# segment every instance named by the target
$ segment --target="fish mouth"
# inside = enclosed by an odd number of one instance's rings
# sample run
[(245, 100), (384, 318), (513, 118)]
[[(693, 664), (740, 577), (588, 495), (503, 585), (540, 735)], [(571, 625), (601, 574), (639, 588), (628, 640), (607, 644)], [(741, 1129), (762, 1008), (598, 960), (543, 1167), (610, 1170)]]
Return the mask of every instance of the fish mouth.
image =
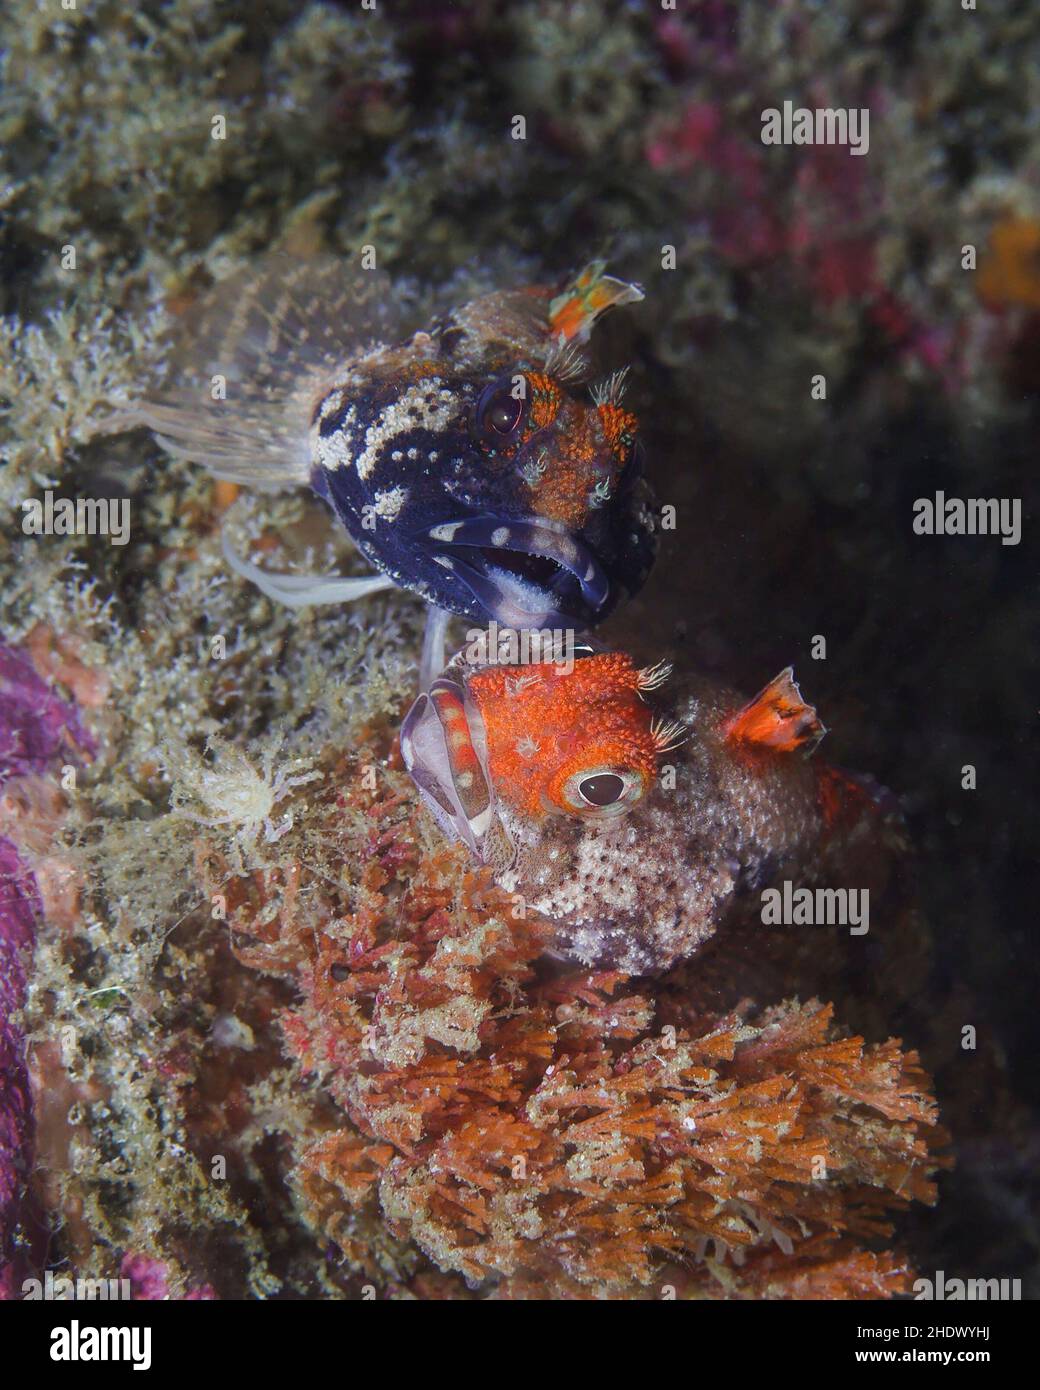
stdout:
[(499, 622), (517, 628), (593, 623), (607, 606), (611, 585), (604, 569), (591, 550), (562, 525), (540, 518), (529, 517), (504, 520), (491, 515), (436, 524), (416, 538), (430, 550), (433, 559), (459, 577), (490, 616)]

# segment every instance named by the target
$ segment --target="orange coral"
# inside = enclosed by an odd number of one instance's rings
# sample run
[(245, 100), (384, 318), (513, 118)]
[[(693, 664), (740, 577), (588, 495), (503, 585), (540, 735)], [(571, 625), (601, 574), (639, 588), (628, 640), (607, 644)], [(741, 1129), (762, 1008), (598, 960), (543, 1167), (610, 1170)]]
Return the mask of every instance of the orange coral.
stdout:
[(910, 1287), (906, 1262), (878, 1246), (892, 1235), (891, 1217), (913, 1200), (935, 1201), (935, 1106), (915, 1053), (842, 1035), (828, 1006), (791, 1000), (757, 1012), (744, 1008), (704, 1024), (695, 1007), (669, 1000), (669, 1025), (662, 1024), (657, 989), (615, 973), (562, 969), (543, 957), (552, 927), (470, 872), (455, 849), (424, 853), (415, 804), (390, 772), (391, 792), (365, 793), (357, 779), (329, 810), (365, 866), (354, 909), (346, 914), (329, 884), (297, 887), (256, 875), (228, 898), (239, 957), (282, 973), (295, 966), (304, 1000), (281, 1019), (287, 1046), (305, 1072), (319, 1076), (351, 1122), (300, 1153), (294, 1180), (306, 1217), (368, 1279), (408, 1280), (418, 1249), (441, 1270), (501, 1297), (654, 1297), (670, 1284), (681, 1297), (886, 1297)]
[(109, 693), (111, 681), (109, 675), (103, 671), (85, 664), (82, 658), (82, 639), (70, 634), (58, 633), (40, 622), (31, 630), (26, 639), (26, 647), (39, 675), (48, 682), (58, 681), (67, 687), (78, 704), (89, 709), (97, 709), (104, 705)]

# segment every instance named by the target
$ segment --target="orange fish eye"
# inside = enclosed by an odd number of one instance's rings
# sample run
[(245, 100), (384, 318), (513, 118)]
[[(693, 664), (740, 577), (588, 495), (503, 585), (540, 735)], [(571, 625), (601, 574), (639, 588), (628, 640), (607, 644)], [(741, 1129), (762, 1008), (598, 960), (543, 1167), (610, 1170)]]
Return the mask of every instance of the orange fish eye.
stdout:
[(643, 796), (647, 788), (646, 778), (641, 770), (605, 764), (575, 771), (567, 778), (559, 793), (563, 805), (555, 808), (589, 819), (610, 819), (626, 814)]

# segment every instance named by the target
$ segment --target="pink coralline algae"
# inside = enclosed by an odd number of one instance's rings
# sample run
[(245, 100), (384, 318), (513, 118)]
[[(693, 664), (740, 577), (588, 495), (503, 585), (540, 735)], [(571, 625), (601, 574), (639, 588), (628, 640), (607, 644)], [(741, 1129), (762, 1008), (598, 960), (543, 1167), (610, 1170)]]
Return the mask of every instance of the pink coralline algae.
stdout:
[(725, 258), (738, 266), (777, 258), (784, 250), (785, 238), (777, 207), (770, 196), (762, 152), (731, 131), (721, 108), (709, 102), (692, 101), (677, 124), (656, 132), (647, 145), (647, 157), (651, 168), (680, 175), (689, 174), (699, 167), (725, 177), (728, 195), (711, 215), (712, 241)]
[[(163, 1301), (172, 1298), (169, 1271), (162, 1261), (140, 1254), (127, 1254), (121, 1262), (120, 1277), (130, 1281), (131, 1296), (138, 1301)], [(182, 1295), (183, 1301), (211, 1301), (217, 1296), (210, 1285), (205, 1284), (190, 1289)]]
[(40, 900), (34, 875), (20, 857), (16, 823), (20, 789), (48, 773), (60, 752), (72, 757), (72, 749), (89, 749), (90, 741), (81, 726), (74, 706), (59, 697), (38, 674), (24, 653), (0, 647), (0, 825), (5, 837), (0, 839), (0, 1299), (15, 1295), (18, 1263), (15, 1246), (33, 1134), (29, 1080), (18, 1014), (25, 1000), (26, 972)]
[(699, 168), (724, 178), (725, 195), (709, 215), (713, 244), (723, 257), (736, 266), (759, 265), (785, 257), (792, 261), (823, 305), (871, 295), (877, 288), (872, 238), (860, 230), (867, 222), (872, 197), (861, 161), (849, 158), (847, 149), (822, 146), (804, 148), (788, 204), (778, 197), (763, 148), (735, 130), (721, 106), (696, 100), (688, 105), (677, 124), (658, 131), (648, 143), (647, 155), (652, 168), (687, 176)]
[[(790, 169), (759, 142), (757, 115), (736, 124), (724, 101), (691, 97), (678, 116), (651, 129), (644, 149), (651, 168), (696, 191), (690, 220), (707, 228), (713, 249), (722, 262), (738, 272), (760, 272), (780, 265), (790, 272), (822, 315), (859, 305), (870, 327), (901, 357), (914, 360), (953, 393), (963, 385), (967, 327), (956, 319), (941, 318), (931, 323), (888, 282), (882, 268), (881, 238), (891, 219), (890, 195), (881, 176), (842, 146), (799, 146), (797, 165)], [(870, 109), (883, 113), (887, 104), (881, 92), (869, 92), (864, 99)], [(823, 108), (837, 105), (823, 93), (812, 98)]]
[(32, 943), (34, 910), (38, 907), (31, 878), (20, 869), (15, 845), (4, 839), (0, 843), (0, 874), (3, 884), (3, 900), (0, 904), (0, 1262), (0, 1297), (11, 1297), (10, 1241), (18, 1211), (24, 1175), (24, 1161), (31, 1137), (31, 1106), (22, 1039), (13, 1015), (23, 1005), (25, 982), (25, 958)]

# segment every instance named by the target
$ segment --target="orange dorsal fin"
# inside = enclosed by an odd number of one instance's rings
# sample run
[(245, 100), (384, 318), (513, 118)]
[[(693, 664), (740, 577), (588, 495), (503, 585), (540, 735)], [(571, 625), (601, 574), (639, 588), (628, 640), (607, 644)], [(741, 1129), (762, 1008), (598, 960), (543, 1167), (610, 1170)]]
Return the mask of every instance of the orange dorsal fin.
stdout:
[(586, 266), (549, 305), (550, 334), (554, 338), (581, 343), (587, 340), (597, 319), (608, 309), (616, 305), (637, 302), (645, 297), (638, 285), (627, 283), (604, 274), (605, 262), (595, 261)]
[(726, 730), (726, 739), (785, 752), (801, 751), (807, 754), (813, 751), (826, 732), (814, 708), (805, 701), (793, 676), (793, 668), (788, 667), (770, 682), (733, 717)]

